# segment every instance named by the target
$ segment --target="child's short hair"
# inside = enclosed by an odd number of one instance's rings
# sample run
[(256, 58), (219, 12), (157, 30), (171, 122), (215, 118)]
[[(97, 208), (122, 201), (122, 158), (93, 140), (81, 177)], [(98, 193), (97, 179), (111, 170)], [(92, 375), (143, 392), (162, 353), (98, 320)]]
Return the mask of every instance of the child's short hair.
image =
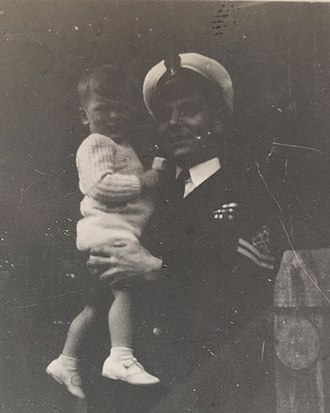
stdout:
[(80, 100), (80, 104), (84, 107), (92, 91), (100, 94), (100, 95), (114, 99), (125, 99), (125, 101), (131, 101), (135, 99), (136, 95), (133, 80), (127, 73), (126, 71), (116, 66), (109, 64), (104, 64), (89, 71), (86, 75), (82, 77), (78, 84), (78, 95)]

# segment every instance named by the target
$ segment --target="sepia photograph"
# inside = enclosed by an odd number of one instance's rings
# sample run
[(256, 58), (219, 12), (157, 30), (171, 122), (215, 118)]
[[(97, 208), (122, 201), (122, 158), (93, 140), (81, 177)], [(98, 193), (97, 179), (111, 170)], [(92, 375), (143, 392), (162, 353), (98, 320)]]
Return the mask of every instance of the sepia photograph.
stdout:
[(0, 0), (0, 355), (0, 413), (328, 413), (330, 407), (330, 2), (158, 0)]

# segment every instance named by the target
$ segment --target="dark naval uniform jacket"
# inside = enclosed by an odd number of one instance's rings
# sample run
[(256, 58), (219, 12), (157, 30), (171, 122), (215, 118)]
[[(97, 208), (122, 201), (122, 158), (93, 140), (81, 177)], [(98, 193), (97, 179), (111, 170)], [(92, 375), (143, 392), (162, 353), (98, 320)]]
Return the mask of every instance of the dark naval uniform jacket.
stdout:
[[(272, 411), (269, 405), (271, 396), (267, 396), (267, 403), (253, 400), (253, 392), (259, 393), (271, 376), (272, 362), (266, 358), (271, 358), (271, 333), (272, 327), (269, 317), (273, 296), (273, 286), (279, 255), (275, 236), (278, 232), (278, 222), (276, 206), (257, 172), (253, 168), (240, 177), (223, 165), (220, 170), (213, 174), (184, 198), (177, 196), (175, 185), (171, 185), (171, 190), (158, 208), (151, 225), (149, 249), (156, 255), (163, 258), (165, 275), (158, 285), (158, 293), (153, 294), (154, 302), (148, 306), (154, 338), (149, 341), (157, 350), (159, 354), (152, 363), (145, 361), (146, 366), (160, 378), (163, 384), (168, 385), (170, 395), (152, 411), (167, 412), (195, 411), (203, 413), (226, 411), (231, 412), (250, 411), (257, 412), (259, 402), (261, 411)], [(234, 211), (230, 212), (230, 205)]]
[(211, 338), (223, 334), (221, 340), (235, 335), (238, 329), (271, 303), (275, 258), (272, 239), (276, 222), (276, 211), (258, 176), (251, 172), (241, 179), (232, 175), (223, 167), (184, 197), (178, 198), (175, 193), (175, 187), (158, 209), (158, 213), (154, 218), (151, 230), (152, 241), (150, 248), (154, 254), (163, 257), (166, 276), (162, 281), (162, 295), (158, 302), (158, 308), (165, 324), (169, 323), (165, 328), (170, 336), (181, 337), (185, 340)]

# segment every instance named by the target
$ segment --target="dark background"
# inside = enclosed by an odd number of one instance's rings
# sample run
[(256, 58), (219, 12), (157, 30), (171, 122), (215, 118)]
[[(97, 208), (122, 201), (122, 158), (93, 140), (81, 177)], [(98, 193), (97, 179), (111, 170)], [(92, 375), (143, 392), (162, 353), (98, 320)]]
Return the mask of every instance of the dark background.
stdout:
[[(280, 148), (263, 167), (275, 193), (290, 213), (293, 238), (298, 246), (311, 247), (328, 244), (328, 182), (330, 145), (328, 137), (330, 129), (330, 4), (182, 1), (178, 2), (122, 1), (4, 1), (0, 0), (0, 92), (0, 211), (1, 271), (0, 288), (2, 312), (1, 323), (1, 412), (73, 412), (70, 398), (59, 390), (43, 372), (48, 362), (60, 351), (69, 322), (79, 307), (83, 273), (75, 253), (74, 229), (80, 198), (75, 167), (75, 152), (79, 144), (88, 133), (79, 123), (76, 85), (80, 76), (90, 67), (106, 62), (124, 63), (135, 74), (140, 88), (145, 74), (149, 68), (163, 58), (169, 50), (194, 51), (216, 58), (227, 68), (233, 79), (235, 95), (235, 127), (238, 133), (240, 153), (251, 161), (258, 159), (264, 163), (273, 141), (316, 148), (323, 153), (297, 148)], [(141, 157), (147, 156), (156, 134), (147, 115), (142, 112), (146, 133), (139, 149)]]

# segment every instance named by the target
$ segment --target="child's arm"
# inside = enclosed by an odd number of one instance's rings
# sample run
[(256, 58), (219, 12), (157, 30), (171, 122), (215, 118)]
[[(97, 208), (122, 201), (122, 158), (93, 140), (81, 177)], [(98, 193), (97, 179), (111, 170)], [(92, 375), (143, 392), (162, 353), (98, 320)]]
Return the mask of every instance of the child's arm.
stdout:
[(127, 175), (114, 172), (113, 148), (108, 138), (99, 134), (92, 134), (81, 145), (77, 153), (77, 165), (80, 183), (80, 188), (83, 194), (91, 197), (103, 203), (112, 202), (119, 202), (117, 203), (127, 202), (136, 198), (145, 190), (156, 186), (160, 178), (158, 170), (153, 169), (144, 173), (139, 177), (136, 175)]

